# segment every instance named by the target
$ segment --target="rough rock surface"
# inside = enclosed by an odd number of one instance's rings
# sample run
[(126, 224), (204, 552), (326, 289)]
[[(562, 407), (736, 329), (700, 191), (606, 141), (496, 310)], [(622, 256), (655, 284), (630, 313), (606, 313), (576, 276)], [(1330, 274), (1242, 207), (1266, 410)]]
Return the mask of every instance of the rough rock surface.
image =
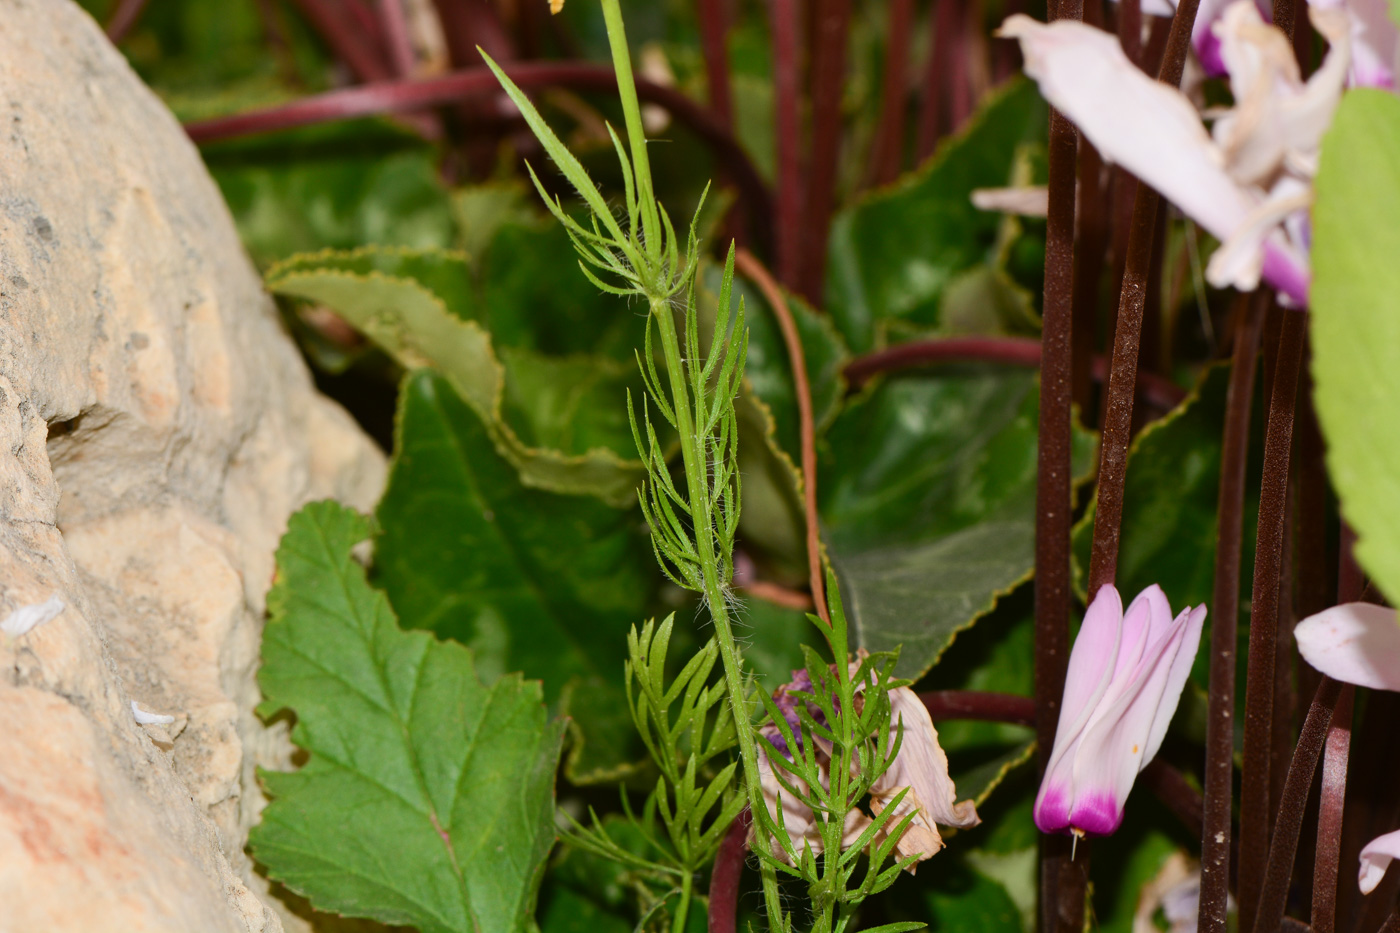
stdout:
[[(286, 763), (286, 737), (263, 728), (253, 714), (257, 650), (276, 543), (289, 512), (310, 498), (335, 497), (366, 509), (383, 483), (383, 459), (344, 412), (317, 394), (238, 240), (221, 197), (178, 125), (80, 9), (66, 0), (0, 0), (0, 104), (5, 110), (0, 149), (0, 617), (58, 594), (66, 608), (56, 618), (17, 638), (0, 632), (0, 933), (278, 931), (284, 923), (242, 850), (262, 802), (252, 769)], [(176, 719), (168, 725), (137, 725), (132, 702)]]

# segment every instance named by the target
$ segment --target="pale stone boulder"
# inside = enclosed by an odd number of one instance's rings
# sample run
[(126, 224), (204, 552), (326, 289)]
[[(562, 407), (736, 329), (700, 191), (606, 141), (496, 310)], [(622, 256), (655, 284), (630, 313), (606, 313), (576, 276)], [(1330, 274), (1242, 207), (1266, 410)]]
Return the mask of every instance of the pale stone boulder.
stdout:
[[(285, 731), (265, 730), (251, 711), (258, 698), (254, 676), (275, 547), (289, 512), (310, 499), (332, 497), (368, 509), (383, 486), (384, 458), (342, 410), (317, 394), (239, 242), (221, 196), (174, 118), (140, 82), (86, 14), (67, 0), (0, 0), (0, 504), (0, 617), (58, 595), (65, 609), (23, 636), (0, 635), (0, 933), (210, 933), (282, 930), (284, 919), (242, 850), (263, 802), (253, 768), (288, 764)], [(140, 726), (131, 703), (174, 721)]]

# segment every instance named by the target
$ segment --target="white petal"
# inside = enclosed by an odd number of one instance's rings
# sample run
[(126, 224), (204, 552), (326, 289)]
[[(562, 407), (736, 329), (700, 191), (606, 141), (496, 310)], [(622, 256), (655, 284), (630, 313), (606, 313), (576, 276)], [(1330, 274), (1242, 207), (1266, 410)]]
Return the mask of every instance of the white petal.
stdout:
[(1372, 688), (1400, 691), (1400, 623), (1395, 610), (1367, 603), (1347, 603), (1308, 617), (1295, 627), (1295, 636), (1300, 654), (1315, 669), (1337, 680)]
[(1387, 0), (1310, 0), (1310, 10), (1342, 10), (1347, 16), (1352, 47), (1352, 58), (1348, 72), (1348, 80), (1351, 85), (1392, 89), (1396, 86), (1397, 56), (1400, 46), (1400, 32), (1390, 18)]
[(42, 603), (20, 607), (9, 614), (0, 624), (0, 629), (12, 637), (17, 638), (58, 616), (66, 606), (59, 596), (54, 595)]
[(1363, 894), (1370, 894), (1379, 884), (1392, 860), (1400, 857), (1400, 830), (1374, 838), (1361, 850), (1360, 857), (1359, 888)]
[(155, 724), (160, 725), (170, 724), (174, 722), (175, 716), (152, 713), (142, 709), (134, 699), (130, 704), (134, 718), (138, 724), (147, 725)]
[(979, 210), (994, 211), (1033, 217), (1045, 217), (1048, 212), (1048, 188), (1044, 186), (1030, 186), (1026, 187), (1011, 187), (974, 189), (971, 194), (971, 201)]
[(1209, 283), (1218, 288), (1234, 287), (1242, 291), (1250, 291), (1257, 287), (1265, 266), (1266, 245), (1275, 240), (1282, 247), (1282, 234), (1278, 232), (1281, 225), (1292, 216), (1309, 208), (1314, 197), (1311, 188), (1294, 179), (1286, 179), (1286, 185), (1281, 183), (1281, 193), (1259, 204), (1233, 234), (1225, 240), (1212, 256), (1207, 266), (1206, 277)]
[(1202, 125), (1199, 114), (1184, 96), (1148, 77), (1126, 58), (1115, 36), (1074, 21), (1058, 21), (1047, 26), (1020, 14), (1008, 18), (999, 34), (1020, 39), (1027, 73), (1037, 81), (1044, 97), (1069, 117), (1106, 159), (1118, 163), (1164, 195), (1219, 239), (1227, 239), (1248, 215), (1256, 196), (1233, 180), (1224, 170), (1222, 157)]

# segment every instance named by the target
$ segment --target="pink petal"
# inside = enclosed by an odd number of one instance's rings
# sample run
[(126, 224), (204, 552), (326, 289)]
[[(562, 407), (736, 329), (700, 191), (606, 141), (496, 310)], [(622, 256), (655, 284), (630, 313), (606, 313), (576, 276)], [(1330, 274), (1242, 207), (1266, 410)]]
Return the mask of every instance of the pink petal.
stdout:
[(1321, 612), (1305, 619), (1296, 626), (1295, 633), (1299, 651), (1306, 661), (1319, 671), (1335, 679), (1371, 688), (1400, 691), (1400, 625), (1395, 610), (1367, 603), (1347, 603)]
[(1361, 850), (1360, 857), (1359, 888), (1363, 894), (1370, 894), (1379, 884), (1392, 860), (1400, 857), (1400, 830), (1375, 838)]
[(1119, 698), (1097, 711), (1075, 754), (1073, 773), (1074, 804), (1071, 813), (1071, 824), (1095, 836), (1114, 832), (1122, 818), (1122, 809), (1136, 777), (1146, 762), (1154, 727), (1160, 717), (1170, 718), (1180, 694), (1180, 687), (1169, 697), (1168, 687), (1179, 672), (1178, 659), (1187, 642), (1190, 616), (1183, 612), (1144, 653), (1139, 666), (1124, 678)]
[(1311, 0), (1310, 7), (1314, 9), (1342, 9), (1348, 16), (1352, 46), (1352, 54), (1347, 79), (1352, 86), (1377, 87), (1391, 90), (1395, 87), (1397, 66), (1397, 49), (1400, 45), (1400, 32), (1390, 18), (1387, 0)]
[(1044, 97), (1069, 117), (1104, 157), (1120, 165), (1152, 186), (1218, 238), (1224, 241), (1248, 216), (1254, 197), (1227, 175), (1194, 107), (1182, 94), (1149, 78), (1126, 58), (1116, 36), (1075, 21), (1058, 21), (1047, 26), (1020, 14), (1008, 18), (999, 34), (1020, 39), (1027, 73), (1037, 81)]
[(1207, 615), (1207, 607), (1202, 605), (1192, 609), (1185, 609), (1176, 620), (1185, 630), (1168, 676), (1148, 738), (1142, 759), (1144, 766), (1154, 758), (1161, 745), (1176, 709), (1198, 652), (1204, 621)]

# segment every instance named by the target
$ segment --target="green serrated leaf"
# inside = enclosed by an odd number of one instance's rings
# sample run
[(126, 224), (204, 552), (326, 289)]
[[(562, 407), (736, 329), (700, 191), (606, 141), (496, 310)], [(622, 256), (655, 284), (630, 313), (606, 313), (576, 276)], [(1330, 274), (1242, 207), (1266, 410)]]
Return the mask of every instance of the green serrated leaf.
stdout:
[[(624, 458), (614, 448), (595, 447), (578, 454), (528, 444), (504, 416), (508, 368), (498, 360), (489, 333), (476, 322), (468, 285), (470, 273), (465, 255), (443, 251), (422, 252), (368, 248), (347, 253), (330, 252), (294, 257), (271, 269), (266, 278), (270, 291), (330, 306), (408, 368), (431, 367), (443, 373), (458, 393), (483, 418), (498, 449), (516, 468), (525, 484), (555, 492), (594, 495), (615, 506), (631, 505), (644, 473), (640, 460)], [(518, 361), (513, 368), (517, 380), (525, 381), (529, 362)], [(618, 446), (632, 443), (624, 430)]]
[(272, 800), (250, 838), (252, 852), (274, 878), (309, 899), (319, 909), (416, 927), (424, 933), (467, 933), (521, 929), (531, 915), (546, 856), (554, 842), (553, 785), (563, 723), (548, 721), (539, 684), (508, 675), (486, 688), (476, 675), (470, 650), (424, 633), (402, 631), (385, 596), (370, 587), (351, 550), (371, 533), (368, 518), (335, 503), (314, 503), (292, 516), (278, 553), (278, 580), (270, 594), (259, 683), (265, 698), (258, 711), (266, 717), (286, 708), (297, 713), (292, 740), (311, 755), (301, 771), (261, 773)]
[[(947, 367), (932, 375), (908, 374), (887, 379), (865, 398), (847, 407), (830, 430), (818, 488), (827, 547), (840, 579), (857, 644), (874, 652), (903, 645), (895, 675), (917, 679), (930, 669), (956, 634), (992, 609), (998, 599), (1028, 578), (1033, 565), (1034, 509), (1038, 391), (1035, 374), (988, 367)], [(1093, 435), (1077, 429), (1074, 438), (1074, 476), (1085, 477), (1091, 465)]]
[(570, 757), (570, 778), (599, 777), (640, 757), (622, 694), (622, 668), (628, 627), (641, 616), (654, 585), (645, 533), (635, 513), (616, 510), (586, 497), (564, 496), (524, 487), (509, 463), (497, 454), (480, 418), (459, 398), (446, 378), (426, 369), (407, 375), (401, 391), (397, 451), (377, 516), (381, 531), (376, 546), (376, 575), (406, 626), (425, 628), (473, 647), (481, 670), (490, 677), (514, 670), (543, 680), (546, 701), (559, 701), (575, 717), (583, 743), (576, 742)]
[(866, 352), (884, 344), (886, 329), (893, 321), (927, 330), (937, 325), (945, 292), (959, 274), (997, 259), (1001, 214), (976, 210), (969, 201), (972, 189), (1010, 185), (1019, 142), (1043, 138), (1047, 110), (1033, 84), (1020, 79), (990, 97), (979, 113), (959, 135), (947, 141), (922, 168), (888, 188), (878, 190), (835, 215), (831, 231), (825, 307), (854, 352)]
[(1396, 315), (1396, 297), (1400, 292), (1400, 266), (1395, 262), (1400, 246), (1400, 168), (1390, 156), (1400, 139), (1400, 98), (1379, 90), (1359, 89), (1346, 93), (1323, 143), (1313, 214), (1312, 365), (1317, 413), (1327, 444), (1327, 467), (1341, 503), (1341, 513), (1357, 534), (1356, 559), (1393, 605), (1400, 601), (1400, 446), (1394, 427), (1400, 419), (1400, 369), (1395, 362), (1395, 350), (1400, 344), (1400, 315)]

